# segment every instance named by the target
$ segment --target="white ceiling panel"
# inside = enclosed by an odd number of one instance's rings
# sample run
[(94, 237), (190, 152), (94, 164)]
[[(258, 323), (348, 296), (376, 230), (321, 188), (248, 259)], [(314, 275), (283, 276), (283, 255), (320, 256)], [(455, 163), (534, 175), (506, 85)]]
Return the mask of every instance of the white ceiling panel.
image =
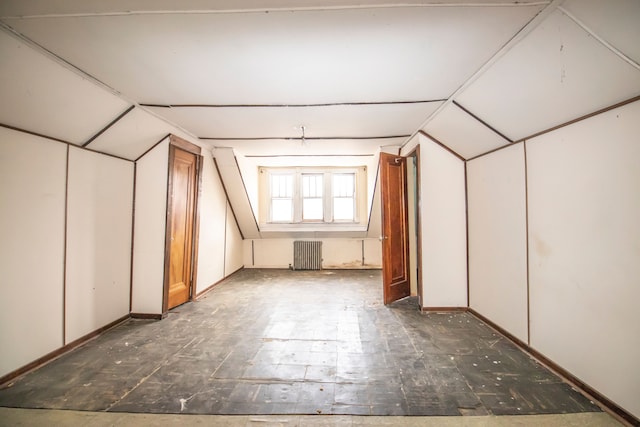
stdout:
[(427, 133), (446, 145), (455, 152), (466, 159), (482, 154), (505, 145), (509, 144), (509, 141), (454, 104), (448, 104), (445, 108), (438, 113), (423, 129)]
[(636, 0), (569, 0), (562, 4), (562, 8), (564, 9), (581, 22), (588, 28), (600, 37), (640, 65), (640, 1)]
[(379, 151), (380, 147), (400, 145), (407, 138), (391, 138), (384, 139), (351, 140), (347, 139), (329, 140), (307, 140), (303, 141), (299, 139), (293, 140), (262, 140), (240, 141), (225, 140), (212, 142), (215, 147), (226, 147), (233, 148), (239, 155), (248, 156), (261, 156), (265, 158), (271, 157), (285, 159), (280, 165), (297, 163), (301, 166), (307, 165), (326, 166), (333, 163), (326, 160), (332, 157), (334, 162), (340, 162), (339, 156), (367, 156)]
[(357, 105), (342, 105), (299, 107), (193, 107), (149, 108), (154, 112), (204, 138), (232, 138), (301, 137), (303, 125), (306, 137), (342, 137), (407, 135), (412, 133), (424, 120), (440, 106), (442, 102), (427, 102), (429, 103)]
[[(258, 10), (301, 9), (356, 8), (367, 6), (389, 7), (391, 3), (387, 0), (369, 0), (365, 1), (343, 0), (305, 0), (303, 4), (298, 0), (218, 0), (214, 2), (207, 0), (105, 0), (3, 0), (0, 4), (0, 16), (28, 16), (50, 14), (97, 14), (143, 12), (216, 11)], [(436, 5), (469, 3), (469, 0), (403, 0), (402, 5)], [(482, 0), (482, 4), (513, 4), (515, 0)], [(518, 3), (540, 3), (540, 0), (519, 0)]]
[(286, 104), (424, 100), (444, 99), (450, 95), (541, 9), (543, 5), (510, 5), (506, 6), (474, 7), (464, 6), (432, 7), (406, 7), (253, 13), (161, 13), (100, 16), (71, 16), (21, 19), (5, 18), (6, 23), (61, 57), (139, 103), (158, 104)]
[(4, 31), (0, 31), (0, 92), (2, 99), (0, 106), (0, 123), (77, 144), (82, 144), (106, 126), (127, 108), (128, 104), (109, 92), (66, 68)]
[(136, 159), (161, 139), (170, 133), (176, 134), (176, 128), (147, 112), (139, 108), (135, 108), (128, 113), (90, 143), (87, 147), (91, 149), (132, 160)]
[(562, 12), (556, 11), (522, 41), (501, 58), (456, 99), (470, 111), (477, 111), (486, 122), (511, 139), (516, 140), (565, 122), (632, 97), (640, 92), (640, 72), (592, 37)]

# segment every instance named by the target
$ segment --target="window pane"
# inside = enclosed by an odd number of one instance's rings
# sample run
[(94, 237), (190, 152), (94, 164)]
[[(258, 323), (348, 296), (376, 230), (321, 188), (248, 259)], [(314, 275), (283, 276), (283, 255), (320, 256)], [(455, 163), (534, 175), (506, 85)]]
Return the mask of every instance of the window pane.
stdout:
[(323, 174), (302, 174), (303, 196), (304, 198), (309, 197), (322, 197), (323, 191)]
[(324, 220), (323, 205), (323, 174), (302, 174), (302, 220)]
[(292, 199), (272, 199), (272, 216), (271, 220), (275, 222), (292, 222)]
[(293, 187), (294, 175), (290, 173), (286, 174), (271, 174), (271, 221), (278, 222), (292, 222), (293, 218)]
[(355, 188), (354, 183), (355, 179), (354, 174), (350, 173), (351, 174), (333, 174), (333, 197), (353, 197)]
[(355, 220), (355, 202), (354, 198), (355, 194), (355, 174), (351, 173), (346, 174), (332, 174), (333, 198), (333, 220)]
[(293, 174), (275, 174), (271, 176), (271, 198), (291, 198), (293, 194)]
[(354, 202), (353, 198), (334, 198), (333, 210), (333, 214), (334, 220), (354, 220)]
[(322, 198), (304, 198), (303, 201), (303, 220), (323, 220), (323, 202)]

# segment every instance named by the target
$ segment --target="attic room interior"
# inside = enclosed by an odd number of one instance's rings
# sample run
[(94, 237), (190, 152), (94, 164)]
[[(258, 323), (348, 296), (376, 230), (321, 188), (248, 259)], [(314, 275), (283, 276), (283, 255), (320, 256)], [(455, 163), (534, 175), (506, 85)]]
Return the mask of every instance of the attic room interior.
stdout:
[[(231, 422), (223, 415), (314, 415), (297, 421), (302, 425), (329, 421), (317, 415), (464, 415), (453, 419), (489, 422), (504, 415), (539, 425), (586, 425), (584, 416), (609, 417), (606, 422), (640, 425), (640, 331), (635, 310), (640, 299), (640, 3), (637, 0), (5, 0), (0, 2), (0, 259), (7, 276), (0, 286), (0, 415), (47, 422), (79, 409), (76, 424), (108, 414), (116, 402), (97, 408), (36, 404), (32, 378), (84, 351), (124, 367), (154, 365), (132, 344), (129, 362), (103, 350), (121, 332), (160, 354), (186, 338), (173, 334), (176, 324), (189, 332), (219, 331), (222, 325), (241, 336), (208, 337), (219, 364), (249, 350), (249, 339), (273, 349), (295, 336), (301, 349), (319, 336), (323, 345), (334, 346), (327, 406), (209, 407), (207, 422)], [(502, 351), (533, 365), (515, 376), (579, 394), (581, 409), (530, 409), (531, 418), (501, 410), (496, 396), (478, 392), (476, 351)], [(388, 391), (380, 401), (374, 395), (373, 371), (352, 378), (340, 375), (341, 357), (352, 362), (367, 353), (402, 370), (407, 359), (434, 368), (434, 359), (447, 366), (435, 392), (425, 397), (433, 412), (410, 408), (433, 384), (392, 379), (383, 388)], [(177, 415), (204, 399), (207, 379), (194, 379), (202, 393), (180, 396), (176, 408), (121, 410), (121, 412), (156, 412)], [(116, 398), (132, 395), (155, 371), (144, 371), (134, 384), (121, 384)], [(339, 390), (364, 390), (365, 402), (340, 405)], [(298, 400), (306, 379), (275, 382)], [(447, 381), (466, 380), (473, 403), (462, 403), (460, 390), (446, 387)], [(85, 378), (73, 395), (96, 396), (94, 380)], [(543, 419), (546, 414), (571, 413), (574, 418)], [(453, 319), (472, 329), (447, 329)], [(141, 338), (136, 327), (152, 330), (152, 338)], [(391, 409), (376, 406), (404, 395)], [(489, 365), (482, 373), (506, 376)], [(516, 401), (527, 394), (504, 392)], [(605, 418), (594, 418), (591, 425), (605, 425)], [(247, 387), (242, 371), (238, 387)]]

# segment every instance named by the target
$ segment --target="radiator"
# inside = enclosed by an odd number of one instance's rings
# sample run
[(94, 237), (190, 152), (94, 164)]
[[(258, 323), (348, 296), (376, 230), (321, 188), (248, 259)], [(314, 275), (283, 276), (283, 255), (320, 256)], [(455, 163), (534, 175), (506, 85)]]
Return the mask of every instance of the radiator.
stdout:
[(320, 270), (322, 267), (322, 241), (294, 241), (294, 257), (293, 270)]

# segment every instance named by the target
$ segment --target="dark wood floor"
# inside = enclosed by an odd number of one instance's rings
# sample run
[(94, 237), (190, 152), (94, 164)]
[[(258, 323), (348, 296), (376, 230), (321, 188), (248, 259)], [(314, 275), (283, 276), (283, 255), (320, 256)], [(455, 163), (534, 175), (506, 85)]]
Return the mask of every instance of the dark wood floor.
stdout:
[(0, 406), (11, 407), (154, 413), (229, 414), (321, 414), (382, 415), (502, 415), (598, 412), (598, 407), (483, 323), (468, 313), (420, 313), (411, 297), (386, 307), (382, 303), (380, 271), (331, 271), (309, 272), (274, 270), (242, 270), (199, 300), (174, 309), (164, 321), (130, 320), (72, 352), (0, 388)]

